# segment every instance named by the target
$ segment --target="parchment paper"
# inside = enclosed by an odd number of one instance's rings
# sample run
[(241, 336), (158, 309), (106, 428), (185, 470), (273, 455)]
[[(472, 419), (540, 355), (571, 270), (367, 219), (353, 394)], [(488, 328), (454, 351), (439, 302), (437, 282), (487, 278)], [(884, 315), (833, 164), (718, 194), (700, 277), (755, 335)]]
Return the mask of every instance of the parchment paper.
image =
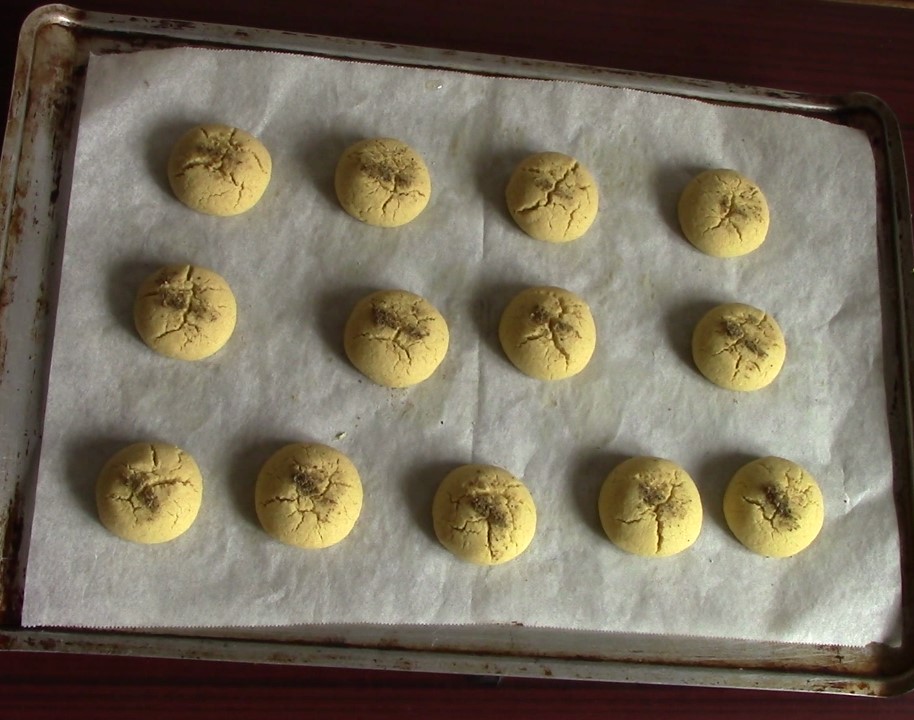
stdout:
[[(720, 107), (698, 101), (569, 83), (517, 80), (253, 52), (182, 49), (91, 58), (80, 120), (24, 606), (25, 625), (170, 627), (298, 625), (316, 623), (520, 623), (531, 626), (863, 645), (872, 641), (898, 642), (900, 622), (899, 546), (887, 426), (876, 249), (874, 163), (867, 139), (855, 130), (777, 112)], [(351, 536), (335, 547), (314, 553), (283, 546), (260, 530), (252, 506), (255, 473), (275, 448), (294, 440), (326, 442), (346, 452), (360, 469), (365, 489), (364, 511)], [(93, 486), (103, 462), (126, 442), (155, 439), (177, 444), (195, 456), (206, 478), (202, 511), (192, 529), (172, 543), (144, 548), (105, 532), (95, 516)], [(600, 482), (616, 463), (633, 454), (665, 456), (683, 465), (698, 483), (706, 512), (702, 535), (691, 550), (669, 559), (645, 560), (618, 551), (602, 534), (595, 509)], [(506, 566), (483, 568), (460, 563), (436, 543), (429, 506), (437, 483), (457, 463), (496, 463), (524, 479), (539, 506), (538, 532), (528, 552)], [(370, 290), (391, 286), (423, 294), (441, 310), (452, 329), (449, 355), (431, 380), (406, 391), (381, 388), (360, 377), (341, 353), (341, 328), (354, 301)], [(239, 301), (239, 325), (226, 349), (199, 364), (169, 360), (146, 349), (131, 326), (132, 297), (145, 274), (170, 261), (213, 267), (230, 281)], [(791, 560), (761, 559), (741, 547), (726, 529), (720, 505), (725, 483), (742, 463), (771, 453), (796, 460), (820, 480), (827, 520), (814, 546)], [(196, 215), (172, 198), (163, 171), (172, 144), (189, 126), (210, 120), (241, 127), (263, 139), (275, 161), (271, 185), (257, 208), (233, 219)], [(595, 358), (580, 376), (554, 384), (534, 381), (516, 372), (497, 347), (497, 317), (513, 293), (530, 284), (560, 285), (581, 294), (593, 308), (599, 336)], [(341, 212), (331, 190), (334, 165), (345, 145), (369, 135), (401, 137), (423, 153), (433, 176), (433, 200), (417, 221), (394, 231), (367, 227)], [(594, 172), (602, 194), (599, 218), (583, 239), (561, 247), (529, 239), (515, 227), (503, 208), (503, 184), (520, 157), (546, 148), (574, 155)], [(774, 314), (789, 340), (788, 360), (779, 380), (762, 392), (742, 394), (720, 390), (699, 376), (689, 358), (690, 331), (705, 309), (724, 300), (747, 302)], [(706, 167), (734, 167), (758, 181), (773, 208), (769, 237), (759, 250), (738, 260), (711, 259), (691, 247), (676, 229), (675, 202), (686, 181)]]

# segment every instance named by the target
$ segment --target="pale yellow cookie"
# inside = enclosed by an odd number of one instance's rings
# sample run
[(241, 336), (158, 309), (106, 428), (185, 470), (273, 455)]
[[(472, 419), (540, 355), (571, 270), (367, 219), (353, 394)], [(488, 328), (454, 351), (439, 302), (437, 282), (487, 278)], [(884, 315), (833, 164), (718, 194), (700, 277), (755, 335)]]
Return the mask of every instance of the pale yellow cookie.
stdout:
[(260, 471), (255, 485), (255, 507), (258, 518), (265, 531), (274, 538), (286, 544), (302, 548), (324, 548), (339, 542), (351, 532), (360, 514), (363, 498), (363, 489), (357, 469), (343, 453), (324, 445), (293, 443), (282, 448), (269, 458)]
[(401, 290), (386, 290), (373, 293), (358, 302), (349, 317), (344, 330), (344, 346), (346, 354), (356, 368), (375, 383), (392, 388), (402, 388), (422, 382), (431, 376), (445, 357), (449, 342), (449, 333), (446, 321), (437, 309), (421, 296)]
[(364, 139), (346, 149), (339, 160), (335, 174), (335, 190), (341, 206), (348, 214), (370, 225), (384, 227), (401, 226), (415, 219), (425, 208), (431, 195), (431, 183), (429, 171), (421, 156), (412, 148), (399, 140), (387, 138)]
[(131, 444), (115, 454), (104, 466), (96, 482), (96, 504), (101, 523), (112, 533), (123, 539), (143, 544), (163, 543), (175, 539), (189, 529), (198, 515), (202, 500), (203, 480), (198, 466), (188, 453), (172, 445), (152, 442)]
[(598, 501), (599, 516), (604, 530), (611, 541), (623, 550), (641, 556), (671, 556), (688, 548), (696, 541), (700, 533), (703, 515), (701, 501), (696, 485), (685, 470), (671, 461), (652, 457), (633, 457), (621, 463), (609, 473), (602, 486)]
[(460, 559), (482, 565), (494, 565), (508, 562), (522, 553), (532, 541), (536, 527), (536, 508), (530, 492), (522, 482), (503, 469), (488, 465), (472, 464), (458, 467), (447, 475), (441, 483), (434, 497), (432, 511), (435, 532), (442, 545)]
[(506, 355), (519, 370), (531, 377), (542, 380), (556, 380), (571, 377), (584, 369), (592, 357), (596, 342), (596, 328), (590, 309), (584, 300), (569, 291), (555, 287), (533, 287), (523, 291), (513, 298), (504, 311), (499, 324), (499, 339)]
[(700, 372), (714, 384), (729, 390), (748, 391), (758, 390), (770, 384), (780, 372), (786, 357), (786, 344), (782, 331), (774, 318), (758, 308), (738, 303), (730, 303), (718, 306), (709, 311), (699, 322), (693, 331), (692, 344), (693, 358)]
[(170, 265), (162, 268), (146, 279), (139, 288), (134, 306), (134, 319), (139, 335), (150, 348), (168, 357), (185, 360), (198, 360), (208, 357), (222, 348), (231, 336), (235, 327), (237, 311), (235, 298), (225, 279), (209, 269), (186, 265)]
[(678, 216), (684, 235), (698, 249), (710, 255), (723, 258), (741, 256), (758, 248), (765, 239), (769, 225), (769, 208), (765, 197), (755, 183), (733, 170), (715, 169), (703, 172), (691, 180), (681, 194), (678, 205)]
[(271, 156), (263, 144), (257, 139), (243, 130), (219, 124), (205, 124), (193, 128), (180, 138), (173, 149), (168, 162), (168, 178), (173, 191), (180, 201), (196, 211), (217, 216), (233, 216), (249, 210), (260, 200), (270, 182), (272, 167)]
[(824, 500), (818, 484), (810, 474), (794, 462), (778, 457), (765, 457), (749, 463), (735, 473), (725, 492), (723, 505), (726, 522), (736, 538), (751, 551), (767, 557), (786, 557), (794, 555), (808, 547), (818, 535), (824, 523)]
[(573, 157), (554, 152), (545, 152), (532, 155), (523, 160), (514, 171), (507, 185), (505, 195), (508, 210), (515, 221), (524, 232), (536, 239), (559, 243), (572, 241), (582, 236), (591, 226), (597, 215), (599, 200), (597, 185), (591, 173)]

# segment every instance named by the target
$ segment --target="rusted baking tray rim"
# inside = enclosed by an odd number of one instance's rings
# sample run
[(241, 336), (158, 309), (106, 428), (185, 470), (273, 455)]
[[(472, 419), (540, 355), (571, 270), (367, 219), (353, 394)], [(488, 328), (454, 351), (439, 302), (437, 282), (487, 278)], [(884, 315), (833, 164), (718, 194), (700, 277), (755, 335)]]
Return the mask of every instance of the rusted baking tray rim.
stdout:
[[(114, 654), (467, 673), (887, 695), (905, 692), (914, 686), (914, 603), (911, 599), (912, 483), (910, 356), (912, 307), (911, 272), (914, 265), (909, 195), (899, 127), (893, 113), (876, 97), (863, 93), (825, 97), (601, 68), (247, 28), (86, 12), (54, 4), (34, 11), (22, 28), (0, 170), (0, 417), (0, 531), (3, 541), (0, 576), (0, 649)], [(517, 626), (484, 627), (316, 626), (277, 631), (244, 629), (137, 632), (21, 628), (21, 608), (27, 528), (41, 434), (41, 422), (64, 225), (77, 100), (89, 53), (124, 52), (177, 45), (271, 50), (507, 76), (570, 80), (677, 95), (706, 101), (795, 112), (861, 128), (870, 136), (876, 158), (879, 205), (879, 257), (885, 319), (884, 339), (898, 513), (902, 532), (903, 635), (901, 648), (873, 645), (863, 648), (558, 631)]]

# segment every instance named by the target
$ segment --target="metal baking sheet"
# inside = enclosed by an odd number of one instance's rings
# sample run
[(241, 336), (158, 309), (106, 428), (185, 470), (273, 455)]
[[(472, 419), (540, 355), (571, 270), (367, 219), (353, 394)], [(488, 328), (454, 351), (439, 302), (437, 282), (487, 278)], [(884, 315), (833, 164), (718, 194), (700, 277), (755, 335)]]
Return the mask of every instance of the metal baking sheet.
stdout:
[[(897, 121), (879, 100), (864, 94), (827, 98), (593, 68), (230, 27), (84, 13), (59, 5), (35, 11), (23, 28), (0, 172), (2, 274), (0, 288), (0, 431), (3, 556), (0, 571), (0, 648), (95, 652), (457, 672), (877, 694), (896, 694), (914, 686), (910, 585), (911, 500), (910, 285), (912, 258), (909, 200)], [(41, 418), (59, 268), (77, 102), (89, 53), (121, 52), (180, 45), (267, 49), (509, 76), (565, 79), (659, 92), (732, 104), (792, 111), (866, 129), (872, 141), (878, 176), (880, 280), (883, 288), (884, 342), (896, 487), (903, 548), (904, 637), (900, 649), (874, 645), (864, 649), (546, 630), (520, 627), (457, 627), (325, 626), (278, 631), (228, 630), (202, 634), (198, 629), (158, 634), (21, 629), (20, 616), (30, 499), (41, 436)]]

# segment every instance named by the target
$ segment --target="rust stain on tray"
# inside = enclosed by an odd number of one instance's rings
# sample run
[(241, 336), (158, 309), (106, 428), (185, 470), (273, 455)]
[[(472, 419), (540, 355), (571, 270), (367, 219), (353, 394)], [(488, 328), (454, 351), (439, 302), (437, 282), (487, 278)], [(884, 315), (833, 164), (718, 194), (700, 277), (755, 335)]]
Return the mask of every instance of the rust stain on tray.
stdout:
[[(0, 385), (2, 385), (6, 372), (6, 364), (7, 344), (6, 333), (0, 324)], [(2, 322), (2, 316), (0, 316), (0, 322)]]
[(12, 286), (18, 276), (12, 275), (7, 277), (2, 286), (0, 286), (0, 312), (13, 301), (13, 295)]
[[(0, 171), (5, 182), (15, 181), (8, 206), (3, 207), (6, 241), (2, 263), (2, 283), (0, 287), (0, 384), (13, 380), (8, 369), (8, 354), (11, 329), (10, 314), (15, 306), (17, 317), (21, 317), (21, 305), (27, 300), (16, 291), (16, 282), (25, 283), (18, 269), (26, 252), (55, 252), (56, 238), (47, 234), (57, 232), (56, 216), (64, 155), (69, 145), (74, 118), (76, 63), (75, 43), (72, 34), (65, 28), (51, 24), (40, 27), (36, 33), (33, 58), (25, 57), (21, 46), (14, 81), (13, 104), (24, 107), (21, 113), (11, 113), (12, 123), (6, 138), (22, 136), (18, 154), (10, 153)], [(0, 483), (12, 496), (0, 518), (2, 537), (2, 556), (0, 560), (0, 624), (13, 627), (20, 622), (22, 599), (20, 558), (24, 524), (23, 488), (28, 478), (11, 476), (9, 469)], [(47, 296), (47, 275), (53, 265), (53, 259), (39, 280), (39, 296), (35, 298), (31, 340), (39, 344), (45, 332), (49, 306)], [(36, 180), (36, 162), (44, 162), (38, 142), (49, 133), (53, 178), (50, 188)], [(27, 429), (24, 453), (29, 454), (32, 434)], [(30, 388), (31, 402), (37, 402), (37, 393)], [(36, 377), (39, 367), (36, 360), (31, 377)], [(16, 337), (23, 348), (27, 337)], [(21, 291), (27, 295), (29, 291), (24, 284)]]
[(0, 290), (0, 384), (2, 384), (6, 371), (6, 362), (7, 342), (4, 318), (6, 308), (11, 304), (13, 297), (13, 285), (16, 279), (16, 275), (7, 275), (5, 266), (4, 273), (5, 279)]
[[(0, 557), (0, 625), (9, 626), (19, 623), (21, 607), (21, 593), (16, 591), (19, 553), (22, 541), (24, 524), (21, 486), (17, 486), (14, 494), (5, 512), (5, 517), (0, 523), (0, 527), (4, 528), (2, 543), (2, 557)], [(3, 481), (9, 483), (9, 477)]]
[[(14, 189), (7, 227), (7, 243), (3, 260), (3, 282), (0, 288), (0, 384), (5, 380), (9, 330), (3, 312), (12, 303), (17, 275), (13, 272), (29, 230), (54, 233), (58, 229), (54, 221), (61, 189), (64, 155), (69, 145), (74, 119), (76, 80), (85, 70), (75, 63), (75, 40), (69, 30), (53, 25), (40, 27), (36, 35), (36, 47), (43, 47), (43, 52), (36, 52), (32, 64), (20, 62), (14, 82), (15, 87), (24, 87), (28, 80), (26, 96), (27, 104), (22, 123), (22, 142), (18, 157), (9, 160), (20, 168), (20, 175)], [(31, 167), (36, 161), (35, 139), (43, 126), (51, 128), (52, 167), (53, 177), (46, 201), (48, 210), (45, 227), (41, 228), (39, 208), (44, 206), (45, 199), (34, 197), (34, 183), (22, 169)], [(53, 259), (40, 283), (39, 296), (36, 300), (31, 338), (37, 342), (43, 337), (49, 309), (46, 277), (54, 263)], [(49, 239), (52, 257), (55, 249), (53, 238), (36, 238), (40, 245)], [(4, 166), (3, 173), (12, 173), (15, 168)]]
[(33, 338), (37, 341), (41, 338), (41, 326), (44, 319), (48, 316), (50, 309), (50, 301), (48, 295), (46, 282), (42, 280), (39, 287), (39, 296), (36, 301), (35, 314), (33, 322)]

